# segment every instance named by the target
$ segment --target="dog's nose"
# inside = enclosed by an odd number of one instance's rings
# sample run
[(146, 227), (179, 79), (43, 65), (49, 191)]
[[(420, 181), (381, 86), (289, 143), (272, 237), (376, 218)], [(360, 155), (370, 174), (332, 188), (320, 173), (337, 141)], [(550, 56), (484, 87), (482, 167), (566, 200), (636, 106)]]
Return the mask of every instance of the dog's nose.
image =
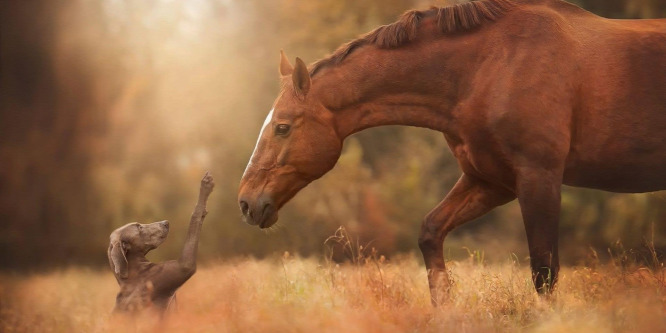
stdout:
[(161, 222), (162, 227), (163, 227), (168, 230), (169, 228), (169, 222), (166, 220), (165, 220)]

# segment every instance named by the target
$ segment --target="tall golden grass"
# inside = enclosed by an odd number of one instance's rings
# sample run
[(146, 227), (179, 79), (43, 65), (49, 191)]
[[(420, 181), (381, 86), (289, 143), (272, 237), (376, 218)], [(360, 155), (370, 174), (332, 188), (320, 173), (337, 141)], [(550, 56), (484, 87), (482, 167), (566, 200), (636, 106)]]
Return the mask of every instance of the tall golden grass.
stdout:
[[(527, 267), (514, 258), (495, 264), (484, 263), (480, 255), (471, 255), (469, 260), (448, 263), (454, 283), (449, 303), (434, 309), (430, 304), (425, 271), (419, 259), (412, 254), (388, 261), (374, 255), (363, 256), (361, 251), (354, 263), (340, 264), (316, 258), (299, 258), (287, 254), (260, 260), (247, 258), (206, 264), (177, 292), (177, 306), (155, 330), (169, 332), (307, 332), (330, 331), (359, 332), (500, 332), (511, 331), (544, 332), (666, 332), (666, 285), (662, 265), (649, 268), (617, 261), (562, 269), (558, 288), (551, 297), (540, 297), (534, 292)], [(118, 287), (110, 271), (81, 268), (70, 268), (43, 274), (20, 275), (3, 274), (0, 278), (0, 330), (4, 332), (95, 332), (146, 331), (155, 321), (134, 321), (119, 323), (120, 318), (110, 316)]]

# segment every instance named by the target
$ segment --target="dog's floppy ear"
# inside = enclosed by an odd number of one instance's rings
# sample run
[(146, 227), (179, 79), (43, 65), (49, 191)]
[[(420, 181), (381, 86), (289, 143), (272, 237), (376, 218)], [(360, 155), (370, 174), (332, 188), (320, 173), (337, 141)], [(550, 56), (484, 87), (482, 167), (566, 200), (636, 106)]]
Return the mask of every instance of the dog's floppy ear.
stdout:
[(127, 278), (128, 274), (128, 264), (125, 253), (125, 249), (123, 247), (123, 243), (119, 240), (112, 240), (108, 252), (108, 256), (111, 267), (119, 278), (123, 279)]

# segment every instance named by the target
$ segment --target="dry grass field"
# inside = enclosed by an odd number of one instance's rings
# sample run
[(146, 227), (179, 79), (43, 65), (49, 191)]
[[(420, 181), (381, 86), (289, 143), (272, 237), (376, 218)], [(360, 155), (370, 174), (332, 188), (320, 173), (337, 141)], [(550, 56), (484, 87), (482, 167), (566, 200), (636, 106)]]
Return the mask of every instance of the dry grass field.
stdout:
[[(405, 256), (389, 261), (372, 256), (363, 258), (355, 263), (339, 264), (314, 258), (300, 258), (286, 255), (263, 259), (240, 259), (204, 265), (178, 292), (177, 307), (156, 330), (168, 332), (494, 332), (666, 332), (666, 286), (662, 269), (623, 264), (618, 261), (586, 267), (563, 267), (558, 290), (549, 298), (538, 297), (533, 290), (528, 267), (512, 259), (496, 264), (486, 264), (472, 254), (469, 260), (449, 262), (454, 282), (450, 303), (437, 308), (430, 306), (424, 268), (415, 256)], [(154, 321), (141, 319), (120, 324), (110, 316), (117, 287), (110, 271), (70, 268), (43, 274), (0, 276), (0, 332), (148, 332)]]

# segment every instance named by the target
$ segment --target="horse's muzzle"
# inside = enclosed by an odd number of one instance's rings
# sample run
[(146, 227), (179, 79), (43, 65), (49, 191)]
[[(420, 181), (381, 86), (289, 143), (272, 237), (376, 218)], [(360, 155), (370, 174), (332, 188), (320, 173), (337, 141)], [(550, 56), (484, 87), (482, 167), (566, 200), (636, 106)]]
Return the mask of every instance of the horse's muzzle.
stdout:
[(242, 198), (239, 201), (239, 206), (245, 222), (251, 225), (256, 225), (263, 229), (264, 228), (268, 228), (277, 222), (278, 216), (277, 211), (271, 199), (267, 196), (261, 196), (255, 202)]

